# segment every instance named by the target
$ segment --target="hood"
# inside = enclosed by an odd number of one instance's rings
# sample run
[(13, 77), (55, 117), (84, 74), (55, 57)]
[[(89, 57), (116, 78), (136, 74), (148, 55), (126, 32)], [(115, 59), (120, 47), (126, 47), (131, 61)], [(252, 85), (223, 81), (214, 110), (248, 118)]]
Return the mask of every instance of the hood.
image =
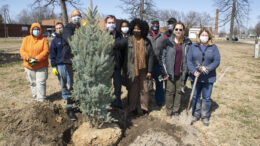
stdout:
[(30, 35), (32, 35), (32, 31), (34, 27), (38, 27), (40, 30), (40, 35), (39, 36), (43, 35), (42, 34), (42, 29), (39, 23), (33, 23), (31, 26), (30, 31)]

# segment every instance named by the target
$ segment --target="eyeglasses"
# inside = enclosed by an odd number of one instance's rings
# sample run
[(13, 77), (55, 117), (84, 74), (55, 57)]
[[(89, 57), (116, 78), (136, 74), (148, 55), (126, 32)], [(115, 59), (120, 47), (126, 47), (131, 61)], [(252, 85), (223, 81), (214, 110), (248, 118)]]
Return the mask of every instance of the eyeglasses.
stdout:
[(176, 28), (175, 31), (183, 31), (183, 29), (180, 29)]

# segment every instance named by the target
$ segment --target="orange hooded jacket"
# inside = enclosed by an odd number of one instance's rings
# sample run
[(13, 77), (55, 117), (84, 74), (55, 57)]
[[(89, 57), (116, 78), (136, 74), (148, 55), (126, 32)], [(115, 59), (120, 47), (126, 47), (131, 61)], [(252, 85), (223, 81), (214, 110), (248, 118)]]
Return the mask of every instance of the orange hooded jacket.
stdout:
[[(25, 37), (23, 40), (22, 45), (20, 49), (20, 54), (22, 58), (24, 61), (24, 67), (28, 68), (29, 69), (39, 69), (44, 67), (48, 67), (48, 60), (49, 50), (49, 46), (47, 38), (43, 37), (42, 36), (42, 31), (41, 27), (39, 23), (33, 23), (31, 26), (30, 31), (30, 35)], [(32, 35), (32, 31), (34, 27), (38, 27), (40, 30), (40, 34), (37, 38)], [(35, 66), (31, 67), (29, 64), (28, 59), (30, 58), (34, 58), (37, 60), (37, 64)]]

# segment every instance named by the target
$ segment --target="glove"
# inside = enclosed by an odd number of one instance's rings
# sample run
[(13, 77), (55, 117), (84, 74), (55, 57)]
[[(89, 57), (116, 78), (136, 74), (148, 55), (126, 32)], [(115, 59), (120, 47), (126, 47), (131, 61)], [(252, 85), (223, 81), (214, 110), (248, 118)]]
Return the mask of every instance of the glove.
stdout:
[(56, 77), (58, 74), (58, 72), (56, 67), (54, 67), (52, 68), (52, 72)]
[(29, 58), (28, 61), (30, 66), (32, 67), (36, 65), (37, 61), (35, 58)]

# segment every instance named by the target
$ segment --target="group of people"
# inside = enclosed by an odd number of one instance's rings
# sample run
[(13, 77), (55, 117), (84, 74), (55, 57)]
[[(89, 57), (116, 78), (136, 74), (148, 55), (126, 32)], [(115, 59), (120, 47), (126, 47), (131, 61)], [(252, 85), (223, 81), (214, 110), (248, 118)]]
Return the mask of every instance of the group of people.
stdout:
[[(149, 112), (149, 93), (148, 82), (154, 79), (156, 87), (155, 92), (155, 98), (158, 106), (166, 105), (166, 118), (170, 119), (173, 117), (177, 118), (179, 116), (181, 101), (188, 76), (193, 86), (196, 77), (197, 83), (192, 101), (192, 107), (193, 123), (201, 119), (204, 125), (209, 125), (211, 98), (211, 94), (214, 82), (216, 81), (216, 69), (220, 63), (220, 55), (217, 47), (213, 42), (211, 33), (207, 28), (202, 28), (198, 35), (196, 43), (192, 44), (191, 40), (185, 37), (185, 27), (183, 23), (177, 22), (175, 18), (171, 18), (167, 21), (168, 25), (168, 29), (165, 33), (160, 31), (160, 24), (158, 20), (152, 20), (150, 26), (146, 21), (136, 18), (129, 22), (126, 20), (121, 20), (118, 32), (116, 24), (116, 17), (112, 15), (108, 15), (105, 19), (106, 29), (113, 37), (115, 41), (111, 56), (114, 60), (113, 85), (116, 98), (111, 104), (117, 108), (123, 108), (121, 97), (121, 86), (125, 85), (128, 91), (128, 112), (135, 114), (145, 114)], [(50, 55), (52, 70), (53, 74), (58, 76), (61, 88), (63, 98), (67, 100), (67, 104), (72, 104), (73, 100), (69, 96), (73, 86), (73, 69), (71, 60), (73, 57), (69, 43), (76, 29), (80, 27), (81, 23), (81, 14), (78, 10), (74, 10), (71, 15), (70, 23), (64, 27), (62, 23), (55, 24), (56, 36), (52, 41), (50, 49), (46, 38), (42, 37), (42, 31), (39, 23), (33, 23), (30, 30), (31, 35), (24, 38), (20, 51), (22, 57), (24, 61), (24, 66), (32, 91), (33, 98), (38, 101), (44, 101), (46, 97), (46, 81), (48, 77), (48, 56)], [(73, 120), (77, 120), (72, 107), (66, 108), (68, 116)], [(165, 90), (162, 86), (165, 81)], [(200, 98), (202, 94), (202, 102)]]

